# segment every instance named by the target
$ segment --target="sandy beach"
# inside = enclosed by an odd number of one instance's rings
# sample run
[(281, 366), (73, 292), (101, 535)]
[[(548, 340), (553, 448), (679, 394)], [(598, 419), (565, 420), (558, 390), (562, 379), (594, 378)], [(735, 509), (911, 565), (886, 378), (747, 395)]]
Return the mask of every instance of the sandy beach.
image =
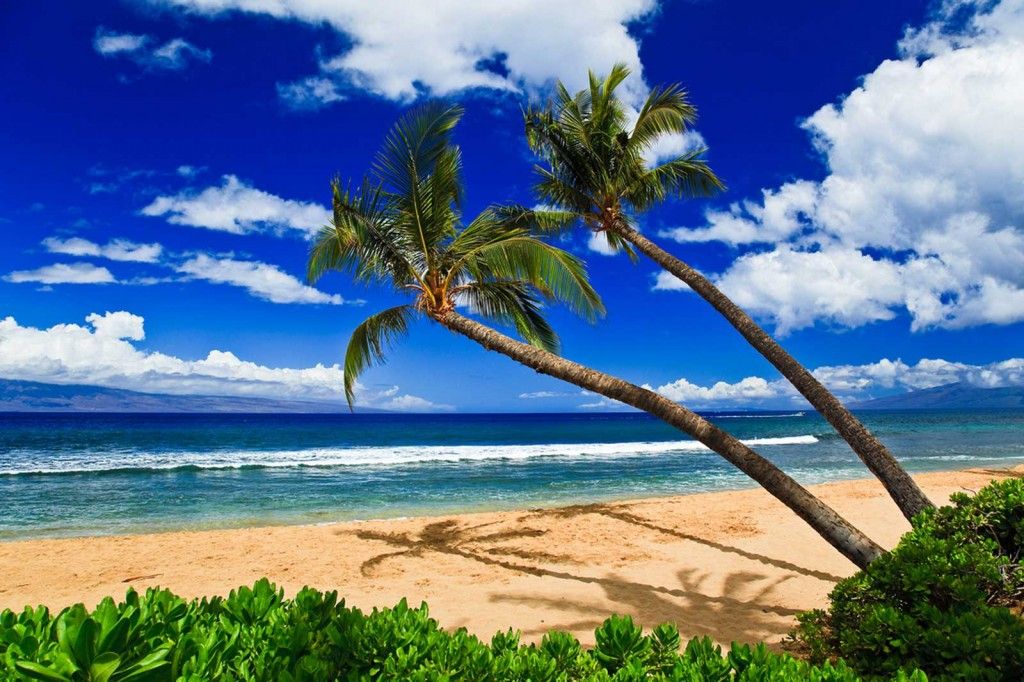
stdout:
[[(778, 644), (793, 625), (796, 612), (823, 605), (833, 583), (856, 569), (776, 500), (758, 489), (568, 507), (308, 526), (292, 526), (0, 543), (0, 608), (42, 603), (56, 609), (78, 601), (92, 605), (105, 595), (122, 595), (128, 587), (165, 586), (184, 596), (221, 594), (266, 575), (291, 593), (304, 585), (337, 590), (350, 604), (366, 609), (392, 605), (404, 596), (414, 603), (426, 600), (442, 626), (464, 627), (484, 638), (511, 625), (522, 630), (526, 640), (535, 640), (551, 628), (570, 630), (590, 644), (593, 630), (609, 613), (631, 614), (646, 626), (675, 621), (685, 636), (708, 635), (720, 642), (763, 640)], [(813, 486), (815, 492), (879, 543), (891, 547), (908, 526), (874, 478)], [(1023, 471), (1021, 466), (1012, 470), (976, 469), (919, 475), (917, 479), (934, 501), (946, 500), (952, 492), (977, 490), (991, 480)]]

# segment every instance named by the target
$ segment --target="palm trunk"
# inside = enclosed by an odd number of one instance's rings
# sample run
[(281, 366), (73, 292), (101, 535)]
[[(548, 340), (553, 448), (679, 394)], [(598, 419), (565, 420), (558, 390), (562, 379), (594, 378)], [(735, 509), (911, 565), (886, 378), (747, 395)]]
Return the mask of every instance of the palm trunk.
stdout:
[(437, 313), (435, 319), (450, 330), (465, 336), (489, 350), (495, 351), (535, 370), (650, 413), (691, 436), (719, 454), (753, 479), (810, 525), (816, 532), (861, 569), (884, 552), (879, 546), (773, 464), (737, 439), (693, 412), (654, 392), (563, 358), (546, 351), (510, 338), (486, 326), (452, 311)]
[(706, 300), (736, 328), (744, 338), (782, 374), (835, 429), (847, 442), (868, 468), (882, 483), (903, 514), (909, 519), (933, 505), (916, 483), (888, 450), (833, 394), (748, 315), (727, 297), (705, 277), (692, 267), (664, 250), (631, 227), (618, 223), (611, 229), (684, 283)]

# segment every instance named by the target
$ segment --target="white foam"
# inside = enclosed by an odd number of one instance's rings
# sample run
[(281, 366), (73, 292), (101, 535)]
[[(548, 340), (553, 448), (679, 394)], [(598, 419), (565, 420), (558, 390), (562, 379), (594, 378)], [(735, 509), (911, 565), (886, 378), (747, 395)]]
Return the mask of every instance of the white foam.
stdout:
[[(18, 465), (0, 468), (0, 475), (54, 474), (61, 473), (89, 473), (124, 470), (167, 470), (187, 468), (212, 469), (326, 467), (343, 467), (347, 466), (382, 467), (438, 462), (447, 463), (492, 460), (523, 460), (537, 458), (615, 458), (676, 453), (708, 452), (708, 448), (696, 441), (670, 441), (664, 442), (579, 443), (572, 444), (412, 446), (315, 448), (296, 450), (257, 451), (249, 450), (179, 451), (152, 453), (127, 452), (90, 454), (64, 457), (58, 460), (15, 456)], [(742, 441), (751, 446), (805, 445), (817, 443), (818, 439), (811, 434), (790, 437), (756, 438)]]
[(713, 419), (749, 419), (782, 418), (788, 418), (805, 417), (805, 412), (794, 412), (796, 413), (776, 414), (744, 414), (722, 415), (716, 415), (709, 418)]

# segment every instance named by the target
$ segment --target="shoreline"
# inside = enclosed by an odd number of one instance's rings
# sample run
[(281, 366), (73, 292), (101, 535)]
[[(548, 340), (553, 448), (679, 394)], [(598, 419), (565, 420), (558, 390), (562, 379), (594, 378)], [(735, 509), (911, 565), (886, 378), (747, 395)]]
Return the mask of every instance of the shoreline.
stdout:
[[(737, 477), (738, 485), (669, 494), (654, 491), (648, 495), (638, 495), (627, 493), (613, 493), (606, 496), (588, 495), (585, 502), (557, 499), (537, 502), (528, 507), (518, 504), (497, 504), (481, 501), (457, 506), (432, 508), (426, 505), (411, 507), (394, 515), (368, 516), (364, 518), (340, 518), (319, 520), (283, 515), (244, 519), (211, 520), (205, 523), (170, 522), (165, 525), (154, 524), (110, 531), (84, 531), (65, 534), (47, 534), (0, 537), (0, 548), (11, 543), (70, 540), (81, 540), (162, 535), (180, 533), (198, 533), (287, 528), (298, 528), (395, 521), (424, 520), (482, 514), (495, 514), (557, 509), (590, 504), (633, 504), (659, 500), (672, 500), (697, 496), (740, 492), (761, 489), (755, 482), (746, 477)], [(913, 478), (979, 469), (983, 466), (932, 469), (921, 471), (909, 470)], [(832, 479), (811, 483), (801, 482), (809, 489), (836, 484), (849, 483), (875, 479), (862, 477)], [(988, 469), (1012, 471), (1024, 467), (1024, 458), (1014, 457), (1004, 466), (989, 465)], [(315, 512), (311, 515), (327, 514), (332, 512)]]
[[(666, 497), (638, 498), (567, 506), (369, 520), (206, 530), (180, 530), (143, 534), (0, 541), (0, 609), (44, 604), (55, 610), (79, 601), (91, 606), (107, 595), (120, 599), (129, 587), (141, 590), (158, 584), (186, 597), (217, 595), (266, 576), (292, 594), (304, 585), (334, 591), (361, 609), (392, 606), (405, 596), (414, 605), (425, 599), (443, 627), (465, 627), (484, 639), (510, 626), (523, 630), (524, 641), (536, 641), (550, 628), (566, 629), (591, 644), (595, 627), (612, 612), (632, 615), (647, 628), (671, 619), (686, 637), (709, 635), (718, 642), (763, 640), (777, 644), (793, 626), (795, 613), (822, 606), (833, 584), (856, 569), (784, 506), (758, 487)], [(874, 478), (822, 483), (808, 487), (883, 546), (891, 547), (909, 526)], [(940, 505), (956, 490), (977, 490), (990, 480), (1024, 473), (1024, 464), (1002, 469), (966, 469), (914, 475), (928, 494)]]

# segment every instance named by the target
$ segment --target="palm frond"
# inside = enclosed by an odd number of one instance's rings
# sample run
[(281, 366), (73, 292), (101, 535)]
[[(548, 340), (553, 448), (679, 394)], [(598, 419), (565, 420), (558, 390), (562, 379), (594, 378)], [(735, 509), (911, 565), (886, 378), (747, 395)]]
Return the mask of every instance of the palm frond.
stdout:
[(486, 281), (506, 279), (526, 281), (547, 298), (564, 303), (577, 314), (591, 321), (604, 314), (605, 310), (600, 297), (589, 282), (583, 261), (563, 250), (530, 236), (511, 236), (478, 249), (471, 258), (465, 259), (465, 267), (477, 280)]
[(399, 119), (389, 133), (381, 150), (377, 155), (374, 165), (374, 172), (382, 183), (400, 193), (408, 192), (410, 186), (432, 172), (437, 159), (449, 149), (452, 131), (462, 116), (463, 110), (460, 106), (441, 102), (432, 102), (413, 109)]
[(401, 118), (393, 128), (376, 160), (374, 172), (394, 198), (403, 219), (395, 221), (395, 226), (404, 230), (410, 239), (419, 244), (424, 268), (429, 268), (431, 255), (439, 240), (451, 232), (452, 226), (447, 222), (433, 220), (435, 204), (443, 203), (448, 211), (451, 202), (458, 203), (461, 198), (461, 158), (457, 149), (451, 143), (451, 132), (461, 117), (463, 108), (452, 104), (431, 103), (413, 110)]
[(332, 224), (321, 229), (313, 241), (307, 268), (307, 279), (314, 283), (328, 270), (351, 271), (356, 280), (366, 282), (381, 279), (387, 279), (401, 286), (414, 272), (409, 258), (416, 253), (400, 236), (394, 233), (392, 222), (389, 217), (390, 209), (389, 195), (367, 181), (356, 191), (344, 187), (336, 179), (332, 184), (332, 199), (333, 213)]
[(685, 92), (679, 84), (673, 84), (668, 86), (651, 90), (641, 109), (630, 135), (630, 142), (640, 150), (647, 149), (661, 136), (674, 133), (683, 133), (696, 119), (696, 110), (689, 102)]
[(559, 341), (557, 335), (541, 313), (540, 302), (532, 292), (530, 283), (510, 280), (500, 281), (476, 281), (468, 283), (458, 288), (458, 297), (469, 306), (472, 312), (493, 321), (514, 326), (522, 338), (530, 344), (551, 352), (558, 352)]
[(416, 312), (411, 305), (403, 305), (384, 310), (369, 317), (352, 332), (346, 352), (344, 366), (344, 388), (347, 401), (351, 409), (354, 404), (356, 380), (363, 371), (372, 364), (382, 364), (385, 359), (385, 353), (397, 339), (407, 334), (409, 322)]
[(550, 169), (537, 166), (534, 170), (540, 178), (535, 186), (535, 191), (540, 199), (546, 203), (577, 214), (583, 216), (596, 210), (597, 198), (591, 195), (590, 188), (576, 182), (576, 178), (571, 174), (556, 174)]
[(711, 196), (725, 189), (725, 185), (710, 168), (703, 158), (704, 150), (698, 149), (649, 169), (638, 175), (623, 192), (623, 197), (639, 210), (645, 209), (671, 195), (683, 198), (691, 198)]
[(508, 205), (495, 205), (489, 208), (501, 224), (509, 228), (524, 229), (533, 234), (557, 234), (569, 229), (579, 220), (578, 214), (571, 211), (530, 208), (522, 205), (512, 204)]

